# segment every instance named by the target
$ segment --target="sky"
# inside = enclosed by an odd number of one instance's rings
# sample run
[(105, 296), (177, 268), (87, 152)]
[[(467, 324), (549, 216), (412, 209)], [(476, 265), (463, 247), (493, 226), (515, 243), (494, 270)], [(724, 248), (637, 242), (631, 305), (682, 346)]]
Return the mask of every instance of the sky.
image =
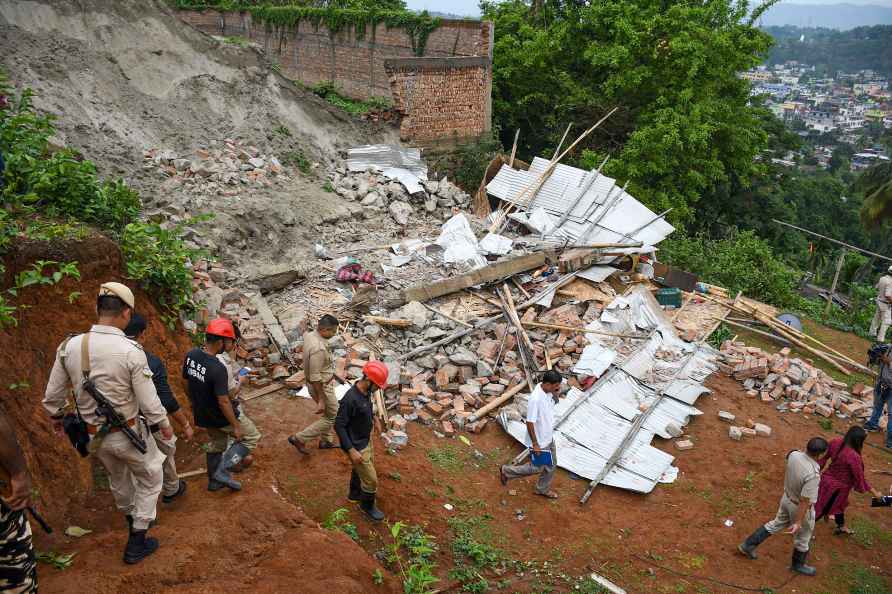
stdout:
[(456, 14), (464, 16), (471, 16), (480, 17), (480, 12), (478, 4), (478, 0), (406, 0), (408, 8), (415, 10), (425, 10)]

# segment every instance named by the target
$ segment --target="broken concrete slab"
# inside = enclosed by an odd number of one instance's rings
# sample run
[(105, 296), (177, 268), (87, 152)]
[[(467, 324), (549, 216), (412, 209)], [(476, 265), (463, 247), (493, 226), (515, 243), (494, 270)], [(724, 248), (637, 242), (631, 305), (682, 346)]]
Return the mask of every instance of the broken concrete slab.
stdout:
[(262, 293), (266, 293), (276, 291), (283, 289), (297, 280), (305, 278), (305, 271), (290, 264), (281, 264), (279, 265), (270, 265), (263, 267), (251, 282), (257, 286)]

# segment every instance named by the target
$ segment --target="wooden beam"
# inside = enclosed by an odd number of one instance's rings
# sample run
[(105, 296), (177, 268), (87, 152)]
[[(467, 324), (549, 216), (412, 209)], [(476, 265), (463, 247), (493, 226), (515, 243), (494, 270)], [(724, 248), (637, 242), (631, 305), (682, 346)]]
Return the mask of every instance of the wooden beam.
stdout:
[[(467, 335), (472, 332), (486, 327), (505, 317), (503, 312), (499, 314), (479, 322), (473, 326), (456, 332), (436, 342), (421, 346), (411, 351), (400, 356), (397, 360), (402, 361), (413, 358), (423, 353), (453, 342)], [(572, 273), (562, 276), (559, 280), (542, 291), (520, 306), (520, 309), (524, 309), (533, 305), (546, 294), (556, 290), (562, 286), (576, 278), (576, 273)]]
[(403, 297), (406, 302), (413, 301), (418, 301), (422, 302), (477, 285), (501, 280), (525, 271), (542, 266), (546, 261), (546, 256), (544, 252), (538, 252), (498, 262), (482, 268), (460, 275), (438, 281), (418, 284), (403, 290)]
[(247, 402), (270, 394), (279, 390), (287, 388), (284, 384), (278, 383), (274, 383), (254, 391), (242, 398), (242, 402)]
[(522, 390), (528, 385), (527, 381), (521, 381), (521, 383), (509, 389), (500, 396), (476, 411), (468, 418), (468, 422), (474, 422), (483, 417), (491, 411), (505, 403)]
[(389, 318), (379, 316), (367, 315), (363, 317), (367, 321), (383, 326), (389, 326), (403, 328), (410, 327), (413, 323), (412, 321), (407, 319)]
[(473, 326), (468, 323), (446, 314), (438, 309), (433, 307), (426, 303), (422, 302), (422, 305), (430, 311), (437, 315), (454, 322), (460, 325), (470, 328)]
[(500, 293), (500, 295), (506, 316), (510, 324), (514, 326), (518, 336), (518, 342), (517, 342), (528, 384), (532, 386), (534, 383), (533, 374), (538, 371), (534, 354), (533, 346), (528, 335), (525, 331), (516, 310), (510, 290), (505, 282)]
[(846, 254), (846, 249), (843, 247), (839, 256), (829, 295), (825, 309), (825, 316), (828, 316), (831, 309), (839, 278)]
[(520, 131), (519, 128), (516, 131), (514, 140), (508, 165), (509, 167), (513, 168), (513, 166), (517, 150)]

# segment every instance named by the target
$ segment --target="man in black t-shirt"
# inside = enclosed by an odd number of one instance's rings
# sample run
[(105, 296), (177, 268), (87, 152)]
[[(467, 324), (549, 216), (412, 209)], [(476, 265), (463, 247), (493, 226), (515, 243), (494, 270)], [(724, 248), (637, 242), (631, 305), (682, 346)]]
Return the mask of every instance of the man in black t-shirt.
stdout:
[[(210, 322), (206, 330), (206, 342), (204, 347), (193, 349), (187, 353), (183, 368), (183, 377), (188, 381), (188, 393), (196, 426), (207, 429), (211, 442), (207, 453), (208, 491), (216, 491), (226, 486), (233, 490), (240, 490), (242, 484), (232, 478), (228, 471), (246, 456), (249, 450), (242, 444), (243, 430), (238, 419), (238, 411), (233, 408), (229, 395), (229, 380), (227, 368), (216, 358), (224, 349), (224, 338), (235, 339), (233, 324), (227, 319), (215, 319)], [(234, 440), (233, 445), (226, 449), (227, 438), (231, 436)]]
[[(168, 415), (182, 430), (187, 440), (191, 440), (193, 436), (193, 430), (182, 408), (174, 395), (167, 378), (167, 371), (162, 359), (145, 349), (148, 366), (152, 374), (152, 379), (160, 400)], [(171, 503), (185, 493), (187, 486), (186, 482), (178, 477), (175, 461), (176, 443), (177, 439), (175, 435), (168, 440), (161, 435), (159, 425), (149, 426), (159, 450), (165, 457), (163, 472), (162, 501), (166, 503)], [(147, 323), (144, 317), (138, 313), (134, 312), (128, 325), (124, 330), (125, 335), (138, 343), (147, 327)]]
[(335, 428), (341, 448), (348, 456), (353, 467), (349, 489), (348, 500), (360, 502), (361, 508), (373, 521), (381, 521), (386, 516), (375, 506), (378, 483), (373, 454), (372, 435), (374, 417), (371, 397), (376, 389), (386, 389), (389, 371), (386, 365), (379, 361), (369, 361), (363, 368), (363, 374), (342, 398), (335, 421)]

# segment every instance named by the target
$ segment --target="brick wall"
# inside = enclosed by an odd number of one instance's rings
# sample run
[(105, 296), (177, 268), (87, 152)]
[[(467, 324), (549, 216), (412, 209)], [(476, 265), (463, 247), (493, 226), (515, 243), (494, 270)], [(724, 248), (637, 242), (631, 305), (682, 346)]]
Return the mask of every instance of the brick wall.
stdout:
[(471, 139), (489, 131), (491, 122), (490, 103), (491, 90), (490, 60), (480, 57), (458, 58), (404, 58), (389, 60), (384, 63), (389, 75), (394, 106), (403, 115), (400, 130), (401, 139), (423, 144), (434, 142)]
[(178, 11), (181, 19), (207, 34), (245, 37), (261, 45), (271, 59), (279, 61), (283, 75), (308, 85), (324, 81), (334, 81), (342, 93), (353, 98), (393, 97), (394, 104), (404, 117), (401, 134), (406, 141), (430, 141), (458, 136), (462, 138), (475, 137), (490, 129), (491, 109), (491, 76), (493, 27), (490, 21), (445, 20), (429, 35), (425, 48), (426, 61), (415, 57), (409, 36), (400, 28), (389, 29), (383, 24), (367, 28), (364, 39), (357, 39), (351, 27), (332, 35), (323, 25), (317, 28), (308, 22), (302, 22), (296, 30), (268, 30), (263, 23), (253, 23), (249, 13), (207, 11)]

